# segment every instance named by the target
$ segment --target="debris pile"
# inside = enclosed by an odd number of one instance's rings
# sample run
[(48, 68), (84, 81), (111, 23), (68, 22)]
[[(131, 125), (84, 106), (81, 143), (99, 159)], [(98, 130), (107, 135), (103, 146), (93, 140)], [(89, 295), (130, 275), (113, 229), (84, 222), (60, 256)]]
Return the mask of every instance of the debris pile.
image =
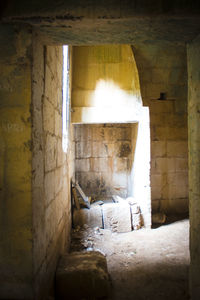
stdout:
[[(109, 229), (113, 232), (119, 232), (117, 233), (127, 232), (140, 229), (142, 226), (142, 218), (139, 206), (133, 197), (129, 197), (124, 199), (116, 195), (113, 196), (111, 202), (103, 201), (98, 201), (90, 204), (92, 198), (85, 196), (85, 195), (80, 186), (77, 183), (73, 185), (72, 189), (74, 201), (73, 220), (73, 225), (75, 228), (82, 227), (86, 224), (91, 228), (97, 227), (103, 229)], [(81, 201), (76, 192), (77, 190), (81, 197)]]

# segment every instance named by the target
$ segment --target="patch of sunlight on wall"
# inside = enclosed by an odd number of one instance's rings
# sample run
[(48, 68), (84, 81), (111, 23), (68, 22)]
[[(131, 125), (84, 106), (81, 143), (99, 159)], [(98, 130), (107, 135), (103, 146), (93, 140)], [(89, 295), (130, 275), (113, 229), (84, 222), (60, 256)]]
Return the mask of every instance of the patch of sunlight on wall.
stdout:
[(134, 94), (134, 91), (129, 92), (122, 89), (112, 80), (107, 80), (101, 79), (97, 82), (95, 90), (90, 100), (91, 106), (101, 107), (105, 107), (126, 106), (132, 106), (141, 105), (141, 100), (138, 94), (138, 92)]

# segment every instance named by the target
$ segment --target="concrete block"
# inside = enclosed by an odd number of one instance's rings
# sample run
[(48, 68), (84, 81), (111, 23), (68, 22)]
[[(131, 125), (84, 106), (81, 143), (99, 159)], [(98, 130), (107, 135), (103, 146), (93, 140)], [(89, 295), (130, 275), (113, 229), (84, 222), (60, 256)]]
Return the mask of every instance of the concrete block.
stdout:
[(86, 224), (90, 227), (96, 227), (103, 228), (102, 219), (102, 213), (101, 206), (95, 206), (95, 205), (88, 209), (84, 208), (79, 210), (74, 210), (73, 215), (73, 222), (75, 227), (80, 226), (82, 227), (85, 223)]
[(69, 254), (63, 255), (60, 259), (56, 274), (56, 299), (64, 300), (65, 299), (79, 300), (82, 299), (108, 299), (111, 291), (111, 288), (108, 271), (107, 270), (107, 264), (105, 256), (99, 252), (76, 252)]
[(126, 203), (107, 203), (109, 204), (105, 204), (102, 206), (103, 212), (103, 216), (104, 228), (106, 229), (110, 229), (114, 232), (122, 233), (123, 232), (127, 232), (131, 231), (131, 222), (130, 205)]

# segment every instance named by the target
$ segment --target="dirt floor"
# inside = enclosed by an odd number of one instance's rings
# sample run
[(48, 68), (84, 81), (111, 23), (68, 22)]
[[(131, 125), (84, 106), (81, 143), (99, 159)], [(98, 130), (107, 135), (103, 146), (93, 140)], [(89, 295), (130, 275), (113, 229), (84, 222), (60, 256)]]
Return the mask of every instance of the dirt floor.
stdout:
[(108, 270), (111, 276), (113, 288), (113, 292), (112, 299), (119, 300), (125, 299), (142, 300), (184, 300), (189, 299), (188, 290), (189, 254), (189, 222), (186, 218), (185, 220), (177, 221), (167, 225), (163, 225), (154, 229), (141, 229), (137, 231), (133, 231), (128, 233), (113, 233), (109, 230), (96, 228), (92, 229), (85, 225), (83, 230), (79, 228), (73, 231), (72, 240), (71, 251), (77, 251), (84, 250), (89, 251), (94, 250), (98, 250), (106, 255), (108, 266)]

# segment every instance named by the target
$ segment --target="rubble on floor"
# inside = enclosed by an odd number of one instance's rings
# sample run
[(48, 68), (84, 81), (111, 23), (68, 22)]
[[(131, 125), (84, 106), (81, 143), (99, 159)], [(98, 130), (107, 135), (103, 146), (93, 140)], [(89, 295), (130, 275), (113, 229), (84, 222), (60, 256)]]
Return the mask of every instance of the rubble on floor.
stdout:
[(74, 209), (73, 214), (73, 224), (75, 228), (78, 226), (83, 227), (85, 223), (92, 228), (97, 227), (105, 229), (109, 229), (113, 232), (123, 233), (124, 232), (128, 232), (132, 230), (139, 230), (142, 226), (142, 217), (140, 212), (140, 208), (133, 197), (128, 197), (126, 200), (118, 196), (113, 196), (113, 201), (99, 201), (95, 202), (90, 205), (90, 209), (84, 208), (78, 209)]
[(69, 299), (77, 300), (84, 299), (108, 299), (111, 292), (111, 283), (109, 275), (107, 269), (107, 264), (105, 256), (101, 253), (97, 251), (93, 251), (91, 252), (73, 252), (62, 256), (59, 263), (56, 274), (56, 298), (60, 300)]

